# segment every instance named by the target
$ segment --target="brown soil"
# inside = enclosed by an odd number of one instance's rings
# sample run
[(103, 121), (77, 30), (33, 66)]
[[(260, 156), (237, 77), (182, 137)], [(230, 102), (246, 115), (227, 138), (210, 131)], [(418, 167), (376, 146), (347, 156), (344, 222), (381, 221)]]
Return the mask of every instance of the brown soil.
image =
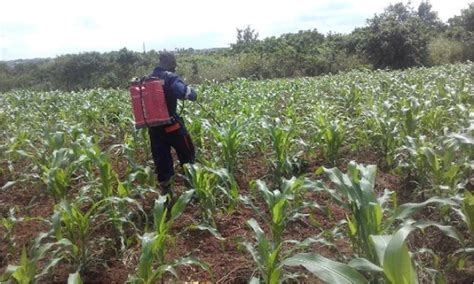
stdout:
[[(192, 266), (178, 269), (181, 281), (211, 281), (217, 283), (246, 283), (253, 276), (258, 276), (258, 270), (250, 255), (242, 244), (242, 241), (253, 241), (253, 233), (245, 221), (255, 217), (264, 230), (268, 231), (262, 220), (250, 209), (240, 206), (231, 212), (221, 212), (215, 216), (217, 227), (224, 240), (219, 240), (207, 231), (191, 229), (190, 225), (195, 224), (199, 219), (199, 207), (195, 204), (190, 204), (183, 215), (173, 226), (174, 240), (170, 243), (168, 260), (191, 255), (198, 258), (210, 266), (212, 274)], [(102, 238), (114, 239), (116, 232), (110, 225), (94, 228), (91, 245), (96, 261), (90, 264), (87, 270), (81, 274), (85, 283), (125, 283), (129, 274), (133, 274), (139, 259), (140, 251), (139, 241), (135, 240), (125, 252), (120, 252), (118, 244), (110, 243), (104, 245), (98, 241)], [(346, 212), (335, 204), (326, 193), (311, 193), (306, 197), (317, 202), (324, 210), (308, 210), (309, 217), (289, 224), (283, 237), (287, 240), (303, 240), (335, 227), (337, 223), (346, 218)], [(39, 189), (21, 184), (17, 184), (0, 193), (0, 217), (7, 217), (9, 208), (15, 207), (17, 218), (37, 217), (49, 219), (53, 212), (54, 200), (46, 195), (39, 193)], [(13, 232), (15, 250), (9, 253), (7, 243), (2, 241), (0, 245), (0, 273), (10, 264), (17, 263), (22, 247), (28, 247), (39, 232), (45, 232), (50, 228), (46, 223), (38, 219), (25, 219), (16, 225)], [(267, 170), (263, 155), (245, 159), (239, 166), (241, 170), (236, 176), (242, 194), (249, 194), (249, 182), (266, 176)], [(408, 199), (404, 180), (399, 176), (386, 172), (379, 168), (376, 179), (377, 190), (380, 194), (387, 188)], [(350, 256), (354, 254), (349, 239), (334, 239), (335, 247), (327, 247), (316, 243), (310, 249), (332, 259), (341, 260), (341, 256)], [(428, 242), (433, 249), (446, 256), (457, 248), (455, 245), (446, 245), (450, 240), (438, 232), (429, 237), (416, 235), (412, 240), (413, 246), (417, 247)], [(65, 283), (69, 273), (74, 272), (74, 268), (66, 261), (61, 261), (40, 283)], [(322, 178), (315, 175), (315, 171), (323, 165), (323, 160), (316, 155), (306, 158), (307, 164), (303, 171), (303, 175), (313, 178)], [(363, 151), (353, 156), (355, 161), (374, 164), (378, 161), (376, 154), (369, 151)], [(151, 211), (156, 194), (149, 194), (146, 199), (141, 201), (146, 213)], [(473, 274), (466, 273), (466, 275), (448, 274), (450, 283), (461, 283)], [(121, 178), (125, 176), (126, 162), (115, 162), (114, 167)], [(342, 170), (349, 159), (338, 160), (337, 164)], [(6, 183), (4, 177), (0, 176), (0, 187)], [(265, 211), (264, 203), (257, 201), (257, 205)], [(183, 181), (177, 178), (178, 187), (182, 188)], [(0, 227), (0, 236), (4, 236), (6, 231)], [(310, 278), (314, 284), (318, 281)]]

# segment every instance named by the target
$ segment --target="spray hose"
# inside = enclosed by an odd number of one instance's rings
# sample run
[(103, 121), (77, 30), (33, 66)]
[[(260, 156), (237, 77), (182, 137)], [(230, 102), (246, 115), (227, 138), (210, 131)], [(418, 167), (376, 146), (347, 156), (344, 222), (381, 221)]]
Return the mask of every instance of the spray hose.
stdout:
[(207, 110), (203, 105), (196, 100), (195, 103), (200, 107), (203, 112), (205, 112), (208, 117), (212, 119), (211, 120), (219, 127), (222, 127), (220, 123), (216, 120), (215, 116), (208, 111)]

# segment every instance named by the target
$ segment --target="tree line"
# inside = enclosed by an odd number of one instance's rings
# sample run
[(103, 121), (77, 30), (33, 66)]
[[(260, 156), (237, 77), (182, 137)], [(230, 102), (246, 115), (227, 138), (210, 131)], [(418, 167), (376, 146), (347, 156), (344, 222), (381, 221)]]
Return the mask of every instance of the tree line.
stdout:
[[(310, 76), (347, 71), (355, 68), (382, 69), (400, 69), (418, 66), (428, 66), (474, 60), (474, 2), (445, 23), (441, 21), (429, 2), (421, 2), (416, 9), (409, 4), (397, 3), (386, 7), (382, 13), (369, 19), (364, 27), (357, 28), (348, 34), (331, 33), (324, 35), (314, 29), (260, 39), (257, 31), (248, 26), (237, 30), (236, 42), (225, 48), (204, 50), (184, 49), (176, 49), (179, 66), (177, 72), (190, 82), (197, 83), (207, 80), (222, 81), (238, 77), (261, 79), (285, 77)], [(0, 62), (0, 92), (16, 89), (51, 90), (59, 89), (69, 91), (99, 87), (108, 88), (125, 88), (132, 77), (149, 74), (158, 61), (159, 52), (153, 50), (142, 53), (124, 49), (106, 53), (92, 52), (64, 55), (51, 59), (28, 60), (16, 62)]]

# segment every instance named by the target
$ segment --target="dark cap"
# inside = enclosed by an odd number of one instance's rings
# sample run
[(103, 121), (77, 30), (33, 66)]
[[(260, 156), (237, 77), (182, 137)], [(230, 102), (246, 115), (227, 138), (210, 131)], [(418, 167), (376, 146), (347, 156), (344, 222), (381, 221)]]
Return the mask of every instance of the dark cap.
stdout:
[(177, 66), (175, 54), (171, 52), (167, 51), (161, 51), (159, 57), (159, 62), (158, 66), (166, 70), (166, 71), (175, 72), (176, 66)]

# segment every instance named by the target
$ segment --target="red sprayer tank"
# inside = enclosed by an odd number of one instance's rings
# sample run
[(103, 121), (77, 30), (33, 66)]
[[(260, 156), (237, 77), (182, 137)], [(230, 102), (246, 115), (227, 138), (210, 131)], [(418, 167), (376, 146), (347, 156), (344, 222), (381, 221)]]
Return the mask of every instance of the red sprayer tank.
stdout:
[(133, 111), (135, 119), (135, 126), (137, 129), (145, 127), (149, 127), (169, 124), (173, 122), (173, 118), (169, 114), (162, 85), (163, 85), (162, 81), (157, 78), (147, 78), (149, 79), (134, 82), (130, 88)]

